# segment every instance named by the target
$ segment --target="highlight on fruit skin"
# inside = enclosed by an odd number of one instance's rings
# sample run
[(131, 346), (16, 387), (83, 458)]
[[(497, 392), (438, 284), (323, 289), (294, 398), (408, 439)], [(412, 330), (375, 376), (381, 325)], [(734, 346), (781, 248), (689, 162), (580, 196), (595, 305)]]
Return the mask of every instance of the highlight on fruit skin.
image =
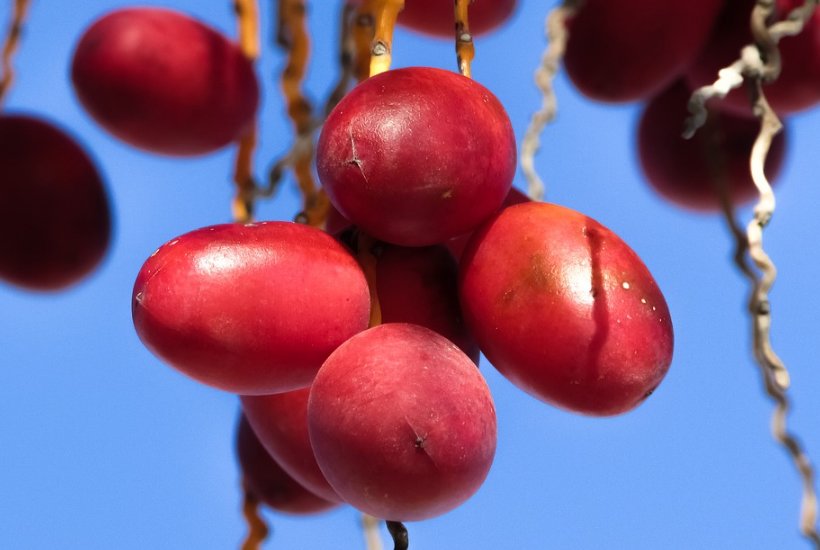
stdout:
[(387, 71), (363, 81), (343, 98), (327, 118), (317, 144), (317, 171), (331, 201), (341, 214), (374, 238), (403, 246), (423, 246), (440, 243), (472, 230), (501, 206), (511, 186), (516, 167), (516, 145), (511, 123), (500, 101), (482, 85), (459, 74), (434, 68), (413, 67)]
[(206, 154), (226, 146), (251, 128), (259, 99), (259, 88), (252, 64), (243, 54), (237, 44), (207, 25), (183, 13), (161, 8), (140, 7), (115, 10), (100, 18), (85, 31), (75, 49), (71, 70), (72, 82), (81, 104), (98, 123), (117, 138), (133, 146), (160, 154), (181, 156)]
[(576, 88), (587, 97), (604, 102), (627, 102), (645, 99), (665, 87), (683, 73), (706, 41), (723, 4), (722, 0), (692, 0), (685, 2), (646, 0), (584, 0), (567, 23), (569, 34), (564, 60), (567, 75)]
[(20, 114), (0, 114), (0, 279), (29, 290), (50, 291), (63, 289), (84, 279), (100, 264), (109, 246), (112, 224), (108, 196), (101, 177), (90, 157), (70, 134), (40, 117)]
[(490, 363), (515, 385), (539, 399), (569, 411), (598, 416), (622, 414), (636, 407), (658, 387), (672, 362), (673, 332), (667, 304), (653, 277), (635, 252), (610, 230), (581, 213), (552, 204), (531, 202), (507, 207), (480, 228), (468, 244), (460, 263), (460, 293), (465, 320)]
[(308, 419), (310, 438), (318, 464), (330, 484), (347, 503), (372, 516), (397, 521), (417, 521), (441, 515), (460, 505), (478, 490), (489, 472), (496, 446), (496, 422), (494, 405), (487, 385), (474, 363), (448, 340), (432, 331), (416, 325), (394, 323), (375, 326), (353, 337), (335, 351), (323, 365), (311, 387), (308, 405)]
[[(693, 211), (713, 212), (722, 210), (721, 197), (724, 193), (732, 205), (739, 206), (755, 200), (759, 194), (750, 174), (749, 161), (752, 148), (760, 129), (758, 120), (732, 114), (727, 111), (710, 108), (706, 123), (689, 140), (682, 137), (683, 122), (689, 115), (687, 105), (691, 92), (683, 80), (679, 80), (647, 103), (640, 118), (637, 131), (637, 146), (640, 166), (646, 179), (653, 189), (670, 202)], [(765, 172), (770, 182), (776, 182), (782, 167), (786, 149), (787, 133), (785, 127), (772, 141), (765, 165)]]
[(204, 384), (242, 395), (270, 394), (307, 387), (327, 356), (342, 343), (368, 326), (370, 310), (369, 294), (364, 274), (356, 261), (344, 247), (324, 232), (305, 225), (288, 222), (262, 222), (250, 224), (225, 224), (198, 229), (174, 239), (162, 246), (144, 263), (134, 285), (132, 305), (133, 320), (138, 335), (147, 348), (173, 367)]
[(276, 511), (300, 515), (320, 513), (339, 505), (335, 502), (329, 502), (314, 494), (288, 475), (266, 450), (259, 441), (244, 415), (240, 415), (236, 436), (236, 451), (245, 490)]

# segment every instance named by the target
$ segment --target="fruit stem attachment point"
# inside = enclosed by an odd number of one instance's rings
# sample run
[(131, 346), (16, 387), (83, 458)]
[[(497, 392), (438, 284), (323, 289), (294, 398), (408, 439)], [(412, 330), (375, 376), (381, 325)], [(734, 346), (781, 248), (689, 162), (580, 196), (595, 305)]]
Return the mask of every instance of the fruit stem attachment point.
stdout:
[(14, 55), (19, 45), (24, 23), (27, 13), (29, 5), (29, 0), (15, 0), (14, 3), (11, 21), (7, 30), (2, 50), (2, 77), (0, 77), (0, 105), (2, 105), (3, 100), (14, 79), (14, 71), (12, 61)]
[(475, 56), (475, 50), (472, 35), (469, 28), (468, 12), (469, 4), (472, 0), (455, 0), (454, 8), (455, 26), (455, 47), (456, 51), (458, 68), (461, 74), (466, 77), (471, 78), (471, 63)]
[(548, 44), (542, 57), (541, 64), (534, 73), (534, 80), (542, 94), (542, 106), (533, 114), (521, 144), (520, 155), (520, 165), (528, 185), (528, 196), (535, 201), (543, 200), (545, 185), (535, 169), (534, 158), (540, 147), (540, 136), (547, 124), (553, 121), (557, 112), (557, 101), (552, 83), (559, 70), (569, 36), (566, 23), (576, 12), (582, 1), (565, 0), (562, 4), (549, 12), (545, 22), (545, 34)]
[(404, 8), (404, 0), (374, 0), (375, 32), (370, 51), (370, 77), (389, 70), (392, 62), (392, 41), (395, 24), (399, 13)]
[(407, 529), (401, 522), (388, 520), (386, 523), (387, 528), (394, 542), (394, 550), (407, 550), (409, 547), (409, 535)]
[(248, 534), (246, 538), (242, 543), (241, 550), (260, 550), (269, 533), (269, 529), (259, 512), (259, 501), (247, 488), (243, 482), (243, 491), (244, 495), (243, 506), (243, 513), (248, 529)]

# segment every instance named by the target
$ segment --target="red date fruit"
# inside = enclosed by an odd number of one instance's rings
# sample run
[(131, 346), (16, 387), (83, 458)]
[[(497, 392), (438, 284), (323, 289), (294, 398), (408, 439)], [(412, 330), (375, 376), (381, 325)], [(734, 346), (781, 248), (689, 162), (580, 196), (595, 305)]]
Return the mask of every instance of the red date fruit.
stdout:
[(327, 501), (312, 493), (287, 474), (268, 453), (259, 441), (246, 419), (242, 415), (237, 430), (237, 458), (242, 471), (245, 490), (261, 501), (275, 510), (291, 514), (313, 514), (333, 508), (337, 503)]
[[(397, 22), (402, 26), (429, 35), (452, 39), (454, 35), (454, 5), (453, 0), (405, 0), (404, 7), (399, 14)], [(468, 14), (470, 30), (474, 36), (490, 32), (505, 23), (512, 15), (516, 7), (516, 0), (471, 0)]]
[(652, 276), (636, 254), (612, 232), (588, 216), (553, 204), (531, 202), (506, 208), (478, 230), (466, 248), (461, 263), (460, 291), (465, 318), (484, 354), (495, 367), (521, 389), (542, 400), (568, 410), (591, 415), (612, 415), (626, 412), (641, 403), (660, 383), (671, 362), (673, 343), (672, 327), (667, 305)]
[(404, 521), (421, 520), (442, 514), (461, 504), (479, 488), (489, 471), (496, 447), (496, 426), (495, 411), (487, 385), (473, 362), (448, 340), (425, 328), (407, 324), (383, 324), (360, 333), (338, 348), (323, 365), (311, 388), (308, 409), (309, 434), (316, 458), (327, 480), (345, 501), (368, 514), (390, 520)]
[(499, 208), (510, 188), (515, 169), (516, 147), (511, 124), (501, 103), (484, 87), (472, 80), (452, 72), (430, 68), (406, 68), (392, 70), (367, 79), (351, 91), (330, 114), (319, 138), (317, 152), (317, 170), (331, 201), (341, 214), (369, 234), (383, 241), (406, 246), (422, 246), (440, 243), (471, 230)]
[(108, 199), (101, 177), (87, 154), (70, 136), (48, 122), (26, 115), (0, 115), (0, 251), (0, 278), (19, 286), (34, 290), (58, 290), (77, 282), (91, 272), (102, 260), (110, 240), (111, 222)]
[(455, 344), (478, 365), (479, 359), (479, 349), (463, 321), (458, 296), (458, 270), (456, 262), (446, 248), (440, 245), (417, 248), (411, 248), (386, 245), (381, 249), (376, 266), (376, 286), (383, 323), (410, 323), (428, 328), (445, 337)]
[(257, 107), (259, 91), (252, 65), (236, 45), (217, 31), (184, 14), (160, 8), (129, 8), (111, 12), (93, 24), (84, 34), (77, 45), (72, 64), (72, 80), (80, 102), (97, 122), (118, 138), (132, 145), (149, 151), (170, 155), (196, 155), (214, 151), (232, 142), (250, 127)]
[(577, 14), (568, 21), (569, 36), (564, 60), (568, 76), (581, 93), (595, 100), (610, 102), (627, 102), (646, 98), (665, 87), (682, 73), (692, 61), (708, 38), (709, 33), (722, 5), (722, 0), (696, 0), (685, 2), (646, 0), (585, 0), (579, 8)]
[[(781, 57), (781, 72), (775, 81), (764, 85), (763, 89), (770, 106), (782, 116), (809, 108), (820, 103), (820, 10), (815, 9), (813, 14), (799, 34), (794, 36), (783, 36), (778, 45)], [(731, 64), (739, 57), (741, 48), (754, 42), (750, 31), (750, 16), (755, 0), (728, 0), (709, 42), (686, 73), (687, 82), (692, 89), (712, 83), (716, 80), (719, 70)], [(737, 115), (753, 118), (751, 103), (744, 85), (730, 92), (724, 100), (710, 102), (710, 107)], [(804, 4), (798, 0), (776, 0), (776, 11), (782, 19), (794, 8)]]
[(241, 396), (242, 408), (245, 416), (262, 444), (273, 459), (291, 476), (310, 491), (331, 502), (341, 502), (341, 498), (327, 482), (318, 465), (309, 438), (307, 414), (309, 388), (270, 395)]
[[(690, 92), (681, 80), (670, 88), (648, 102), (641, 117), (637, 134), (639, 158), (644, 175), (653, 188), (664, 197), (676, 204), (693, 210), (712, 211), (721, 209), (721, 194), (725, 192), (732, 204), (739, 205), (752, 200), (759, 195), (750, 174), (749, 157), (759, 129), (759, 121), (716, 110), (710, 110), (707, 122), (689, 140), (682, 137), (683, 122), (689, 114), (687, 107)], [(785, 151), (785, 131), (775, 136), (766, 160), (766, 175), (772, 181), (779, 174)]]
[(308, 386), (324, 360), (342, 342), (367, 327), (369, 320), (369, 296), (365, 278), (354, 258), (328, 234), (310, 227), (288, 222), (267, 222), (254, 224), (227, 224), (203, 228), (186, 234), (165, 244), (146, 261), (137, 278), (133, 293), (133, 316), (138, 335), (149, 349), (171, 365), (200, 382), (235, 393), (252, 395), (282, 392)]

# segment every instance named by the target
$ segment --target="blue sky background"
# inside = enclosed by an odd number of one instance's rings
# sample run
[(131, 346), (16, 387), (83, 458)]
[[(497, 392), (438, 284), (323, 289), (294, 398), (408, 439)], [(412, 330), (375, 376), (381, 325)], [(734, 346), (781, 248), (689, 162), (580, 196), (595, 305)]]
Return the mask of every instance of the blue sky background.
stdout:
[[(413, 549), (574, 549), (807, 548), (796, 529), (801, 486), (790, 462), (769, 436), (770, 404), (765, 397), (749, 349), (749, 323), (743, 314), (748, 288), (729, 262), (732, 245), (720, 217), (682, 212), (656, 198), (638, 173), (634, 137), (639, 105), (607, 106), (584, 100), (562, 76), (556, 81), (561, 114), (544, 136), (538, 163), (552, 201), (583, 211), (613, 229), (641, 255), (667, 297), (676, 330), (676, 352), (669, 375), (655, 394), (635, 412), (612, 419), (585, 418), (553, 409), (516, 390), (485, 361), (481, 364), (496, 401), (500, 438), (495, 463), (483, 488), (462, 507), (438, 519), (408, 524)], [(121, 1), (35, 2), (16, 63), (19, 77), (6, 102), (7, 111), (39, 113), (70, 129), (93, 154), (109, 185), (116, 223), (113, 245), (102, 267), (81, 284), (59, 295), (31, 294), (0, 283), (0, 549), (236, 549), (245, 534), (233, 441), (238, 398), (200, 385), (158, 362), (137, 340), (130, 317), (131, 287), (141, 264), (159, 245), (194, 228), (230, 220), (232, 150), (185, 161), (144, 154), (112, 140), (81, 111), (67, 77), (73, 47), (84, 27), (108, 10), (129, 4)], [(773, 294), (773, 345), (792, 371), (794, 408), (790, 421), (814, 457), (820, 457), (820, 398), (818, 261), (820, 109), (790, 119), (788, 154), (779, 187), (778, 209), (764, 242), (781, 271)], [(553, 2), (525, 2), (507, 28), (478, 41), (474, 77), (495, 92), (508, 109), (519, 139), (540, 99), (531, 79), (544, 45), (543, 19)], [(356, 511), (342, 508), (311, 519), (267, 515), (274, 529), (269, 549), (364, 548)], [(276, 84), (283, 57), (267, 43), (258, 68), (265, 88), (257, 169), (260, 174), (287, 148), (291, 136)], [(313, 2), (314, 58), (308, 85), (312, 98), (322, 100), (337, 75), (333, 66), (338, 2)], [(396, 31), (393, 64), (456, 67), (451, 44)], [(233, 35), (235, 27), (229, 2), (174, 1), (154, 4), (177, 7)], [(277, 199), (260, 207), (260, 219), (290, 219), (299, 207), (295, 185), (288, 181)], [(271, 7), (263, 1), (266, 41), (270, 35)], [(8, 1), (0, 18), (5, 29)]]

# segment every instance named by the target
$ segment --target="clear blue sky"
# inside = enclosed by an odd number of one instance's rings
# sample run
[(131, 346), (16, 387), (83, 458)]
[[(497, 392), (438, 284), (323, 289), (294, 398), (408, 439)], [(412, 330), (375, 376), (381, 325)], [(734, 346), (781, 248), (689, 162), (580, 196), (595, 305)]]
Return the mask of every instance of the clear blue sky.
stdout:
[[(521, 393), (484, 361), (482, 367), (496, 401), (500, 440), (493, 469), (481, 490), (462, 507), (438, 519), (409, 524), (412, 549), (689, 549), (694, 548), (799, 549), (808, 547), (797, 534), (799, 482), (786, 456), (771, 440), (768, 429), (770, 410), (749, 352), (748, 323), (743, 314), (748, 289), (730, 264), (731, 242), (719, 216), (686, 214), (667, 205), (652, 193), (637, 170), (634, 136), (639, 107), (595, 105), (579, 96), (562, 76), (556, 81), (561, 113), (544, 136), (538, 167), (548, 184), (548, 200), (583, 211), (613, 229), (641, 255), (667, 297), (676, 330), (676, 352), (669, 375), (654, 395), (635, 412), (612, 419), (585, 418), (558, 411)], [(113, 141), (82, 112), (66, 78), (73, 45), (88, 23), (124, 1), (35, 2), (16, 63), (20, 75), (7, 101), (7, 110), (40, 113), (71, 129), (93, 153), (108, 183), (117, 219), (113, 247), (101, 268), (81, 285), (58, 295), (37, 295), (0, 284), (0, 549), (236, 549), (244, 535), (233, 441), (238, 405), (236, 397), (200, 386), (160, 363), (140, 344), (133, 330), (130, 311), (131, 286), (143, 261), (160, 244), (194, 228), (229, 221), (231, 151), (183, 161), (144, 154)], [(790, 143), (775, 217), (764, 239), (781, 273), (772, 297), (775, 348), (791, 369), (795, 407), (790, 420), (815, 458), (820, 456), (820, 399), (818, 262), (820, 109), (790, 120)], [(508, 28), (478, 42), (473, 76), (494, 91), (508, 109), (519, 139), (539, 98), (531, 79), (543, 46), (543, 19), (551, 2), (525, 2)], [(343, 508), (310, 520), (268, 515), (275, 533), (267, 548), (364, 548), (355, 511)], [(259, 68), (265, 88), (258, 173), (287, 148), (291, 134), (274, 82), (283, 58), (267, 44)], [(312, 3), (315, 55), (308, 85), (313, 98), (323, 98), (335, 77), (332, 60), (337, 1)], [(455, 68), (452, 45), (398, 31), (394, 44), (395, 66), (424, 65)], [(230, 3), (178, 0), (164, 3), (192, 13), (227, 32), (235, 32)], [(288, 181), (277, 199), (261, 207), (262, 219), (290, 219), (298, 207), (295, 186)], [(263, 2), (266, 38), (270, 35), (270, 2)]]

